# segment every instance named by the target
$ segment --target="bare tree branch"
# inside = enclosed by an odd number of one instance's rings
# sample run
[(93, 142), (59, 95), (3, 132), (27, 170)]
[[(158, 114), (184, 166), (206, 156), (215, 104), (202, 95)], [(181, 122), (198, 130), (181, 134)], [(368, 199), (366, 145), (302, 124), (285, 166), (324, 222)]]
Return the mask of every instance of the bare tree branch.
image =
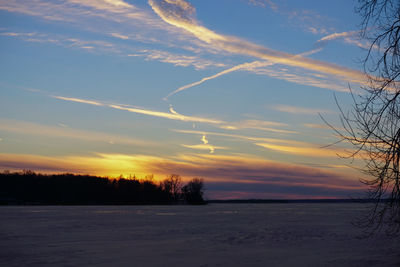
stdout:
[(369, 86), (362, 88), (364, 92), (356, 96), (351, 90), (353, 101), (352, 112), (345, 113), (340, 106), (335, 96), (335, 100), (340, 110), (340, 118), (344, 130), (333, 129), (340, 137), (340, 141), (347, 141), (357, 149), (351, 156), (361, 155), (365, 162), (364, 172), (370, 175), (370, 179), (361, 181), (369, 186), (368, 197), (374, 199), (376, 204), (369, 214), (358, 222), (362, 225), (377, 230), (383, 227), (390, 233), (400, 233), (400, 97), (399, 81), (400, 71), (400, 0), (359, 0), (359, 7), (356, 11), (362, 16), (361, 31), (362, 37), (370, 41), (370, 46), (364, 62), (364, 71), (369, 80)]

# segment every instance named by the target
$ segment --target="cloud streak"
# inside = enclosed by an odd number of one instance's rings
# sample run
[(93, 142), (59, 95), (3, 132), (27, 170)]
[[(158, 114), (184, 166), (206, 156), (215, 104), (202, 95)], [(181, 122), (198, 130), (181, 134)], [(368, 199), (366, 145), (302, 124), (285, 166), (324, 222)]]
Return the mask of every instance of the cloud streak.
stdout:
[(45, 125), (36, 123), (6, 119), (0, 118), (0, 130), (3, 131), (17, 134), (41, 136), (52, 137), (64, 139), (64, 138), (82, 140), (86, 142), (98, 142), (118, 144), (141, 146), (156, 147), (161, 145), (157, 143), (150, 141), (139, 139), (130, 138), (125, 136), (103, 133), (104, 132), (91, 131), (79, 129), (71, 128), (63, 124), (59, 124), (60, 126)]
[(225, 147), (209, 145), (211, 144), (206, 144), (188, 145), (182, 144), (181, 146), (192, 149), (199, 150), (208, 150), (210, 154), (214, 154), (215, 150), (218, 149), (228, 149)]
[[(358, 31), (346, 31), (348, 32), (333, 33), (326, 36), (325, 36), (317, 41), (317, 45), (324, 45), (326, 42), (331, 41), (338, 39), (343, 39), (345, 43), (358, 46), (359, 47), (365, 49), (370, 49), (372, 44), (370, 42), (366, 41), (362, 42), (359, 38), (355, 38), (355, 36), (359, 35), (361, 33)], [(379, 49), (379, 47), (373, 44), (372, 48), (375, 49)]]
[(3, 1), (0, 4), (0, 10), (5, 10), (9, 12), (15, 12), (40, 17), (47, 20), (51, 20), (73, 22), (80, 21), (89, 17), (98, 17), (112, 21), (120, 22), (133, 21), (139, 21), (146, 25), (150, 25), (153, 27), (164, 28), (166, 31), (165, 25), (160, 25), (160, 22), (150, 14), (146, 12), (134, 5), (124, 1), (114, 0), (77, 0), (55, 1), (49, 1), (37, 0), (33, 1), (13, 0)]
[(99, 106), (104, 106), (104, 104), (100, 102), (92, 100), (83, 99), (77, 98), (66, 97), (53, 95), (50, 97), (57, 99), (67, 101), (80, 103)]
[(283, 123), (269, 121), (257, 120), (253, 120), (255, 119), (251, 120), (244, 120), (236, 122), (232, 122), (228, 125), (222, 125), (218, 128), (229, 130), (236, 130), (251, 129), (270, 132), (284, 134), (294, 134), (298, 133), (297, 131), (278, 128), (275, 127), (288, 127), (288, 125)]
[[(199, 24), (195, 17), (195, 8), (185, 1), (172, 1), (150, 0), (149, 4), (158, 16), (136, 5), (123, 1), (93, 0), (56, 2), (40, 0), (33, 2), (17, 0), (11, 0), (0, 3), (0, 9), (12, 12), (16, 12), (51, 20), (57, 20), (79, 25), (93, 32), (99, 32), (96, 19), (100, 18), (109, 22), (101, 32), (121, 40), (132, 40), (144, 43), (157, 43), (172, 47), (176, 47), (198, 52), (216, 53), (225, 52), (258, 58), (259, 60), (241, 64), (177, 89), (171, 95), (233, 71), (246, 70), (297, 83), (335, 90), (346, 91), (348, 86), (336, 86), (337, 80), (327, 84), (317, 77), (301, 79), (310, 72), (323, 73), (343, 82), (346, 85), (348, 81), (364, 85), (368, 85), (363, 73), (331, 64), (306, 58), (306, 54), (298, 56), (273, 50), (235, 37), (219, 34)], [(91, 52), (104, 51), (133, 56), (142, 56), (149, 60), (156, 60), (184, 67), (193, 66), (197, 69), (203, 69), (209, 67), (225, 67), (225, 64), (201, 58), (196, 55), (178, 55), (166, 51), (145, 49), (132, 51), (131, 42), (122, 44), (112, 43), (110, 47), (106, 42), (98, 43), (92, 41), (78, 42), (77, 38), (71, 38), (76, 40), (71, 45)], [(270, 70), (263, 71), (263, 63), (266, 67), (278, 64), (303, 69), (304, 73), (295, 78), (288, 74), (282, 75)], [(25, 35), (24, 40), (41, 42), (45, 41), (68, 46), (68, 42), (55, 38), (33, 37), (29, 38)], [(114, 22), (120, 25), (117, 33)]]
[(358, 32), (360, 31), (349, 31), (347, 32), (335, 33), (325, 36), (317, 41), (317, 43), (328, 41), (329, 41), (341, 38), (349, 37), (354, 36), (360, 33)]
[(203, 144), (192, 145), (188, 145), (182, 144), (181, 146), (192, 149), (203, 150), (209, 150), (210, 154), (214, 154), (215, 150), (218, 149), (227, 149), (226, 147), (216, 146), (210, 144), (205, 134), (202, 134), (201, 140)]
[(333, 113), (333, 111), (329, 110), (320, 109), (310, 108), (300, 107), (285, 105), (275, 105), (271, 107), (271, 108), (278, 111), (294, 114), (312, 115), (316, 115), (320, 113), (325, 113), (325, 114), (329, 113)]
[(57, 99), (65, 101), (73, 102), (92, 105), (98, 106), (102, 106), (114, 109), (127, 111), (129, 112), (155, 117), (163, 118), (173, 120), (192, 122), (200, 123), (217, 124), (226, 124), (226, 122), (219, 120), (215, 119), (192, 116), (183, 115), (176, 112), (172, 113), (157, 111), (146, 109), (128, 106), (129, 105), (113, 104), (103, 103), (103, 102), (85, 99), (68, 97), (60, 96), (54, 96), (54, 95), (50, 97)]
[[(205, 82), (236, 71), (242, 70), (256, 72), (256, 68), (257, 69), (277, 64), (275, 62), (265, 61), (258, 61), (259, 60), (256, 61), (240, 64), (207, 77), (205, 77), (200, 80), (180, 87), (174, 91), (168, 94), (164, 99), (164, 100), (168, 100), (168, 98), (180, 92), (199, 85)], [(298, 55), (295, 55), (295, 57), (301, 57), (319, 52), (321, 49), (318, 48)]]
[[(267, 138), (250, 136), (234, 134), (214, 132), (205, 132), (190, 130), (183, 130), (173, 129), (171, 130), (179, 133), (201, 135), (207, 134), (208, 135), (224, 137), (250, 142), (255, 145), (266, 149), (280, 153), (289, 154), (300, 156), (304, 156), (314, 158), (328, 158), (337, 159), (339, 155), (342, 156), (347, 156), (353, 154), (354, 150), (350, 149), (340, 148), (322, 148), (315, 144), (311, 143), (293, 140), (272, 138)], [(354, 158), (360, 159), (364, 155), (361, 153)]]
[(303, 156), (321, 158), (319, 157), (330, 158), (338, 158), (340, 154), (341, 155), (343, 156), (348, 154), (350, 154), (342, 149), (331, 149), (316, 147), (310, 147), (312, 146), (306, 147), (291, 146), (283, 145), (279, 145), (267, 143), (256, 143), (256, 145), (272, 150), (282, 153), (284, 153)]
[(196, 86), (201, 84), (205, 82), (219, 77), (235, 71), (242, 70), (247, 70), (251, 68), (259, 67), (263, 67), (273, 64), (269, 62), (253, 61), (255, 62), (244, 63), (233, 67), (222, 71), (216, 74), (206, 77), (205, 77), (200, 80), (180, 87), (174, 91), (168, 94), (164, 99), (164, 100), (168, 100), (168, 98), (180, 92)]
[(293, 67), (298, 67), (310, 71), (331, 75), (344, 81), (366, 85), (368, 81), (362, 72), (350, 69), (340, 66), (324, 62), (303, 57), (299, 57), (291, 54), (270, 49), (235, 37), (219, 34), (205, 27), (200, 25), (194, 17), (195, 9), (181, 6), (183, 5), (174, 1), (152, 0), (148, 1), (156, 14), (166, 22), (189, 33), (205, 43), (210, 44), (219, 49), (227, 52), (254, 57), (277, 64), (281, 64)]
[(227, 66), (223, 63), (219, 63), (214, 61), (201, 58), (197, 56), (193, 56), (178, 54), (173, 53), (159, 50), (143, 49), (133, 54), (132, 52), (126, 56), (134, 56), (139, 57), (137, 56), (143, 57), (147, 60), (156, 60), (161, 62), (173, 64), (172, 65), (185, 67), (192, 66), (196, 69), (201, 70), (199, 69), (204, 69), (208, 67), (223, 67)]
[[(147, 8), (138, 6), (141, 4), (132, 4), (125, 1), (95, 0), (70, 0), (60, 1), (38, 0), (33, 1), (17, 0), (11, 0), (9, 1), (0, 1), (0, 10), (32, 16), (51, 21), (59, 21), (64, 22), (83, 30), (114, 37), (114, 41), (123, 40), (136, 41), (134, 42), (124, 42), (127, 47), (140, 46), (140, 43), (147, 45), (153, 43), (161, 44), (168, 48), (173, 47), (193, 51), (203, 51), (204, 47), (199, 41), (194, 38), (189, 37), (174, 27), (167, 24)], [(101, 27), (99, 27), (99, 20), (101, 20)], [(195, 44), (196, 48), (191, 47)]]
[(190, 116), (181, 114), (175, 111), (171, 104), (168, 112), (165, 112), (146, 109), (120, 104), (112, 104), (100, 101), (79, 98), (51, 95), (51, 97), (57, 99), (65, 101), (91, 105), (102, 107), (106, 107), (114, 109), (127, 111), (133, 113), (173, 120), (190, 122), (197, 123), (203, 123), (215, 125), (222, 129), (232, 130), (247, 129), (253, 129), (277, 133), (284, 134), (294, 134), (298, 132), (284, 129), (272, 128), (272, 126), (288, 126), (285, 124), (276, 122), (272, 122), (256, 120), (247, 120), (236, 122), (227, 122), (220, 120), (211, 118), (207, 118), (195, 116)]
[[(0, 35), (19, 39), (27, 42), (46, 43), (62, 46), (68, 48), (76, 48), (97, 53), (106, 53), (115, 54), (120, 56), (133, 57), (141, 57), (148, 61), (157, 61), (174, 65), (175, 66), (187, 67), (192, 66), (198, 70), (210, 67), (226, 67), (226, 64), (203, 58), (196, 55), (190, 55), (173, 53), (168, 51), (158, 49), (137, 49), (125, 43), (122, 44), (117, 42), (98, 40), (90, 40), (61, 35), (59, 34), (48, 34), (36, 32), (27, 32), (5, 31), (1, 31)], [(124, 40), (136, 39), (116, 32), (110, 34), (110, 36)]]
[(249, 3), (255, 6), (267, 7), (266, 6), (268, 5), (273, 11), (277, 11), (278, 9), (278, 7), (276, 3), (271, 0), (248, 0)]
[(206, 131), (208, 132), (201, 131), (191, 130), (171, 129), (171, 131), (187, 134), (203, 135), (204, 134), (211, 136), (215, 136), (226, 137), (241, 140), (255, 142), (264, 142), (278, 144), (283, 144), (287, 145), (288, 144), (300, 146), (309, 145), (308, 143), (293, 140), (272, 138), (258, 137), (244, 135), (227, 133), (216, 132)]

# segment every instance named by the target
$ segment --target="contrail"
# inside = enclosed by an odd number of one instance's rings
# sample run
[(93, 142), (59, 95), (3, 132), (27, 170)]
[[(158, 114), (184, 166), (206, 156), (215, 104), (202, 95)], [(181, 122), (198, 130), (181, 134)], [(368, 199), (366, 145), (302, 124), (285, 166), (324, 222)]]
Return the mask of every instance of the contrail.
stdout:
[[(153, 10), (162, 20), (171, 25), (184, 30), (188, 35), (192, 36), (216, 49), (230, 53), (248, 56), (257, 59), (262, 62), (273, 62), (270, 64), (280, 64), (313, 72), (321, 73), (348, 83), (356, 83), (360, 85), (369, 85), (369, 81), (363, 72), (334, 64), (312, 59), (305, 57), (298, 57), (292, 54), (279, 51), (231, 36), (220, 34), (202, 25), (197, 20), (195, 14), (196, 10), (188, 1), (182, 0), (147, 0)], [(194, 86), (199, 84), (205, 80), (190, 86)], [(178, 89), (184, 90), (188, 88), (183, 87)], [(316, 85), (311, 83), (314, 87)]]
[[(201, 84), (209, 80), (211, 80), (219, 77), (228, 73), (240, 70), (251, 70), (255, 68), (270, 66), (275, 64), (278, 62), (266, 61), (262, 61), (256, 60), (258, 61), (249, 62), (240, 64), (230, 68), (222, 71), (211, 76), (205, 77), (198, 81), (180, 87), (166, 96), (164, 99), (166, 102), (170, 96), (177, 94), (177, 93), (193, 87)], [(322, 50), (322, 48), (319, 48), (296, 55), (292, 56), (295, 57), (301, 57), (313, 54), (318, 52)]]
[(190, 88), (201, 84), (209, 80), (214, 79), (221, 76), (237, 70), (249, 68), (260, 67), (266, 66), (271, 64), (271, 62), (264, 61), (253, 61), (255, 62), (244, 63), (233, 67), (222, 71), (214, 75), (203, 78), (200, 80), (190, 84), (181, 87), (172, 92), (165, 97), (164, 100), (166, 100), (171, 96), (177, 93)]

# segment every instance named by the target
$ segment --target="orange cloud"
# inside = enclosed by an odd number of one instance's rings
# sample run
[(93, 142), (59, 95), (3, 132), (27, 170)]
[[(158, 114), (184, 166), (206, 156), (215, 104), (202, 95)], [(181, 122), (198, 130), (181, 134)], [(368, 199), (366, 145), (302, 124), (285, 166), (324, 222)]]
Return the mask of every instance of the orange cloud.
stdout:
[(48, 156), (17, 154), (0, 154), (0, 169), (18, 170), (27, 169), (48, 173), (63, 172), (81, 173), (112, 176), (135, 174), (141, 178), (148, 174), (153, 174), (159, 179), (163, 179), (167, 174), (177, 173), (188, 179), (195, 177), (201, 177), (205, 179), (208, 193), (211, 194), (223, 191), (227, 194), (237, 191), (252, 193), (261, 192), (265, 193), (298, 194), (306, 197), (315, 195), (336, 196), (346, 196), (360, 192), (364, 189), (354, 174), (341, 175), (331, 171), (291, 164), (276, 162), (241, 154), (227, 156), (206, 154), (202, 155), (181, 155), (169, 158), (139, 155), (107, 154), (100, 153), (86, 156)]
[[(354, 150), (335, 148), (329, 148), (313, 147), (312, 144), (307, 144), (310, 146), (299, 146), (279, 145), (267, 143), (256, 143), (256, 145), (272, 150), (283, 153), (312, 157), (321, 158), (319, 157), (330, 158), (347, 157), (353, 155), (355, 151)], [(355, 153), (354, 157), (359, 159), (366, 155), (364, 153), (360, 152), (356, 154)]]
[(315, 157), (338, 157), (338, 155), (344, 153), (342, 150), (337, 150), (327, 149), (312, 147), (303, 147), (289, 146), (277, 145), (265, 143), (256, 143), (256, 145), (269, 149), (274, 150), (280, 152), (298, 155), (308, 156)]
[(272, 109), (283, 112), (295, 114), (301, 114), (316, 115), (319, 113), (333, 113), (333, 111), (321, 109), (309, 108), (300, 107), (285, 105), (276, 105), (271, 107)]

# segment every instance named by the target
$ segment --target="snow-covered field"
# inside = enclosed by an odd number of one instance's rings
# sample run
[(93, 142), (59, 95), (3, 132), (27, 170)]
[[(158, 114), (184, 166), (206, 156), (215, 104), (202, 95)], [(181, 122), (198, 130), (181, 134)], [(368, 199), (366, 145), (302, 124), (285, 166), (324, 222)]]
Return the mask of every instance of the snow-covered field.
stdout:
[(0, 207), (0, 266), (175, 266), (345, 266), (400, 266), (400, 258), (399, 239), (392, 239), (382, 236), (371, 239), (360, 239), (361, 230), (351, 225), (351, 220), (366, 211), (368, 204), (345, 204), (212, 204), (205, 206), (6, 206)]

